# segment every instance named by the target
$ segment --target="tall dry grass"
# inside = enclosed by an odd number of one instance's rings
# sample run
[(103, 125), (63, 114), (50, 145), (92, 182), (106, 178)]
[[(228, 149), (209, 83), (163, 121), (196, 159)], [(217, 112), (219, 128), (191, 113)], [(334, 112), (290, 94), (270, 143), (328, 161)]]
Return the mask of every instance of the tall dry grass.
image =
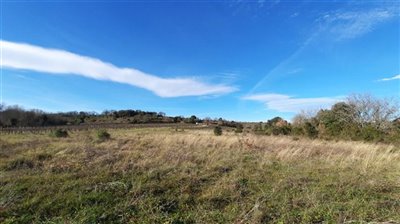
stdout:
[[(28, 210), (27, 220), (39, 222), (44, 220), (82, 222), (115, 222), (152, 223), (157, 222), (182, 223), (280, 223), (341, 222), (400, 221), (400, 149), (392, 145), (374, 144), (354, 142), (296, 139), (289, 137), (263, 136), (226, 132), (221, 136), (214, 136), (211, 130), (176, 131), (168, 128), (148, 129), (111, 130), (111, 139), (107, 141), (98, 141), (94, 132), (82, 132), (71, 133), (69, 138), (57, 139), (44, 135), (11, 135), (1, 137), (0, 162), (0, 187), (0, 216), (4, 215), (4, 220), (19, 220), (15, 215), (21, 216)], [(30, 184), (32, 189), (19, 190), (26, 184)], [(84, 194), (93, 194), (95, 198), (85, 199)], [(60, 207), (59, 203), (68, 203)], [(80, 211), (74, 208), (79, 205)]]

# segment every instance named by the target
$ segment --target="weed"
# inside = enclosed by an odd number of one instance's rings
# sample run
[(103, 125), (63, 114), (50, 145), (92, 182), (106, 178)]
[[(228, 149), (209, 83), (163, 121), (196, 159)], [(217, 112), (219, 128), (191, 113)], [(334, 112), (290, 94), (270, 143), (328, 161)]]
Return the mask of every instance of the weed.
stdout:
[(51, 133), (51, 136), (59, 138), (63, 138), (68, 137), (68, 133), (67, 130), (61, 129), (57, 129)]
[(219, 126), (214, 127), (214, 131), (213, 129), (214, 135), (218, 136), (222, 135), (222, 128)]
[(108, 130), (100, 129), (102, 130), (98, 130), (97, 133), (97, 138), (101, 141), (109, 140), (111, 136), (107, 131)]

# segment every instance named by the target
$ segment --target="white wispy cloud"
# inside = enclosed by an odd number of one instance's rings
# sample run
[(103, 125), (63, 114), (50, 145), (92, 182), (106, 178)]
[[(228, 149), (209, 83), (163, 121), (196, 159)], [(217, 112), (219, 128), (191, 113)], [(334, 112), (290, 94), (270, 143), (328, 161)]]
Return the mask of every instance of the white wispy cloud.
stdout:
[(397, 75), (396, 75), (392, 77), (380, 79), (379, 81), (389, 81), (393, 80), (400, 79), (400, 74), (399, 74)]
[(50, 49), (23, 43), (18, 43), (0, 40), (2, 52), (2, 66), (5, 68), (19, 69), (56, 74), (71, 74), (78, 75), (98, 80), (104, 80), (127, 84), (149, 90), (161, 97), (199, 96), (208, 95), (218, 95), (233, 92), (236, 88), (222, 84), (211, 84), (205, 83), (195, 78), (163, 78), (152, 75), (133, 68), (120, 68), (110, 63), (104, 62), (98, 59), (72, 53), (67, 51), (55, 49)]
[(268, 109), (274, 110), (280, 112), (294, 112), (296, 113), (305, 110), (315, 110), (328, 108), (335, 103), (340, 101), (343, 97), (337, 96), (339, 97), (328, 97), (306, 98), (298, 98), (287, 95), (272, 93), (268, 93), (264, 94), (255, 94), (242, 97), (242, 99), (247, 100), (251, 100), (261, 102), (265, 104)]
[(399, 11), (397, 7), (388, 7), (384, 8), (376, 8), (367, 10), (349, 11), (343, 11), (331, 13), (327, 13), (322, 17), (317, 20), (322, 22), (321, 26), (323, 30), (326, 29), (338, 40), (342, 40), (355, 38), (363, 35), (374, 30), (378, 25), (382, 23), (390, 20), (395, 17), (399, 15)]
[[(385, 22), (398, 18), (400, 14), (398, 3), (371, 9), (350, 10), (346, 9), (337, 11), (331, 11), (322, 13), (322, 15), (315, 19), (315, 23), (313, 28), (309, 35), (299, 47), (290, 55), (279, 63), (273, 68), (263, 77), (249, 90), (248, 95), (252, 94), (254, 92), (260, 87), (264, 86), (275, 79), (284, 77), (284, 74), (294, 74), (286, 71), (294, 62), (302, 60), (301, 57), (304, 51), (311, 50), (317, 43), (319, 48), (323, 48), (324, 44), (319, 44), (319, 42), (328, 40), (334, 42), (347, 40), (356, 38), (366, 34)], [(296, 74), (298, 71), (294, 71)]]

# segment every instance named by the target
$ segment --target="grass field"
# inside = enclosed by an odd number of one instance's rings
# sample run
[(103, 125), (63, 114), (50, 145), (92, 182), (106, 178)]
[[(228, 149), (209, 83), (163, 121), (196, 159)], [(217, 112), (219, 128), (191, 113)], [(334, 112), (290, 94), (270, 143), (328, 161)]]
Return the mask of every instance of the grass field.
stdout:
[(104, 141), (97, 140), (95, 131), (83, 131), (72, 133), (66, 138), (55, 138), (45, 134), (26, 134), (2, 135), (0, 143), (0, 223), (333, 223), (400, 222), (400, 149), (396, 146), (369, 144), (354, 142), (340, 142), (251, 135), (224, 132), (222, 136), (214, 136), (212, 130), (194, 130), (178, 131), (168, 128), (142, 128), (125, 130), (121, 129), (109, 130), (112, 139)]

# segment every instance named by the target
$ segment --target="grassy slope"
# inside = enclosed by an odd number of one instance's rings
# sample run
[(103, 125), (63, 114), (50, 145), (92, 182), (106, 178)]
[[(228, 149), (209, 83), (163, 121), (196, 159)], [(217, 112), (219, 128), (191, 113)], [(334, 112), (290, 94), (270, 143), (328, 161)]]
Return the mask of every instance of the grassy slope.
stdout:
[(1, 136), (0, 161), (0, 222), (11, 223), (30, 223), (34, 222), (65, 223), (131, 222), (136, 223), (296, 223), (329, 222), (400, 221), (400, 150), (392, 146), (347, 142), (326, 142), (301, 139), (296, 141), (290, 138), (247, 135), (226, 133), (222, 136), (213, 136), (212, 130), (176, 132), (169, 128), (152, 129), (110, 130), (112, 140), (99, 143), (91, 132), (77, 132), (64, 139), (58, 139), (47, 136), (30, 134)]

